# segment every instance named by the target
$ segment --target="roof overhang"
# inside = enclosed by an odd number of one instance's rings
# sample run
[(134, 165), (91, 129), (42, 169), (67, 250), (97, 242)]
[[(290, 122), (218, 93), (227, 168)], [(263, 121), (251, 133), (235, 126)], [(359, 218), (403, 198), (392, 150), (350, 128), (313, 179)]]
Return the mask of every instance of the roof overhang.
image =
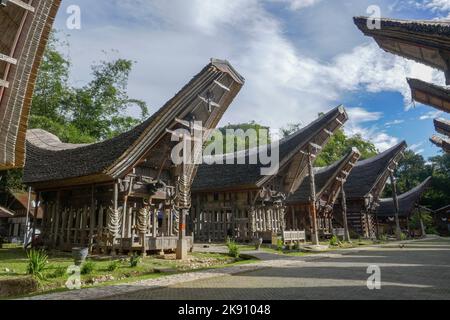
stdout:
[(437, 109), (445, 112), (450, 113), (450, 90), (446, 87), (440, 86), (422, 81), (417, 79), (408, 79), (408, 83), (410, 87), (412, 95), (413, 100), (423, 104), (431, 106)]
[(444, 150), (446, 153), (450, 153), (450, 138), (446, 138), (435, 135), (429, 140), (438, 147)]
[[(348, 115), (343, 105), (341, 105), (334, 109), (326, 115), (324, 117), (328, 116), (333, 113), (336, 116), (330, 117), (328, 121), (310, 135), (308, 139), (297, 145), (282, 159), (280, 159), (280, 163), (279, 172), (282, 173), (284, 180), (284, 191), (287, 195), (292, 194), (299, 188), (308, 173), (308, 157), (316, 158), (320, 153), (334, 133), (343, 127), (343, 126), (348, 120)], [(257, 182), (257, 186), (262, 186), (272, 180), (276, 176), (272, 175), (273, 176), (266, 176)], [(315, 124), (313, 122), (310, 126)]]
[(435, 119), (434, 122), (435, 128), (437, 132), (448, 137), (450, 137), (450, 120), (448, 120), (441, 118), (437, 118), (439, 119)]
[[(367, 36), (372, 37), (383, 50), (427, 65), (445, 72), (448, 85), (450, 83), (450, 23), (445, 21), (414, 21), (391, 19), (380, 19), (376, 20), (366, 17), (355, 17), (354, 21), (357, 27)], [(373, 22), (380, 22), (380, 28), (376, 28)]]
[[(29, 149), (24, 174), (24, 182), (37, 188), (43, 189), (64, 186), (75, 186), (96, 183), (104, 183), (123, 178), (128, 174), (133, 172), (134, 167), (146, 161), (151, 157), (151, 166), (159, 168), (165, 165), (176, 142), (171, 142), (171, 134), (178, 129), (192, 130), (201, 121), (203, 142), (207, 140), (212, 131), (216, 126), (244, 84), (244, 80), (227, 61), (212, 59), (210, 63), (160, 109), (146, 121), (132, 130), (117, 137), (100, 143), (88, 145), (76, 145), (64, 144), (56, 137), (50, 134), (32, 130), (28, 136), (27, 141)], [(185, 166), (187, 176), (191, 179), (195, 174), (198, 160), (203, 155), (195, 154), (194, 164)]]

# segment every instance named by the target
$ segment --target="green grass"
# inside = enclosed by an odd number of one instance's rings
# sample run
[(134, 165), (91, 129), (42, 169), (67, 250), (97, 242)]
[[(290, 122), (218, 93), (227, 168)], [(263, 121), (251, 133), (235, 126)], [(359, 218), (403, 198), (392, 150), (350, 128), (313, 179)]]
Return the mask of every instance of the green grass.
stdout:
[[(184, 262), (175, 260), (173, 255), (170, 255), (165, 258), (150, 256), (142, 259), (138, 266), (131, 268), (129, 257), (112, 258), (108, 257), (93, 257), (89, 260), (95, 264), (95, 267), (90, 274), (81, 275), (81, 280), (83, 284), (83, 288), (92, 287), (92, 281), (104, 277), (105, 282), (99, 281), (94, 286), (101, 286), (117, 284), (157, 278), (167, 274), (161, 273), (156, 273), (154, 269), (170, 269), (177, 273), (182, 273), (210, 269), (254, 262), (256, 260), (236, 259), (229, 257), (227, 254), (191, 253), (189, 262)], [(44, 279), (40, 281), (42, 288), (40, 294), (44, 293), (66, 291), (65, 284), (69, 275), (61, 274), (61, 269), (66, 268), (74, 264), (70, 253), (49, 254), (48, 263), (43, 273)], [(0, 279), (25, 277), (28, 260), (25, 252), (22, 248), (14, 246), (7, 246), (0, 250)], [(119, 267), (113, 271), (108, 271), (111, 263), (115, 261)], [(9, 268), (9, 273), (4, 270)]]

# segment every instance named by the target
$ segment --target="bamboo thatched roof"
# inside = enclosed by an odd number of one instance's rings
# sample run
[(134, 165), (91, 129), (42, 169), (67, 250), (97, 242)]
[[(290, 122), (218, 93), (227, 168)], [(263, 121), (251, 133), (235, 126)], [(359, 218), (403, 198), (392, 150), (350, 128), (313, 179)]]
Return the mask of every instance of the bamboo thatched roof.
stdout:
[(358, 28), (367, 36), (373, 37), (380, 47), (386, 51), (427, 65), (445, 72), (448, 84), (450, 84), (450, 22), (446, 21), (418, 21), (391, 19), (382, 19), (379, 21), (381, 25), (378, 29), (372, 26), (372, 19), (365, 17), (355, 17), (354, 21)]
[[(348, 116), (345, 111), (344, 107), (339, 106), (305, 127), (288, 137), (281, 140), (279, 146), (279, 155), (280, 169), (272, 175), (265, 176), (261, 175), (261, 168), (267, 167), (261, 163), (255, 164), (249, 164), (249, 156), (258, 152), (257, 149), (248, 150), (243, 152), (238, 152), (234, 154), (216, 156), (216, 160), (222, 161), (225, 163), (227, 158), (231, 158), (234, 164), (205, 164), (199, 167), (198, 173), (193, 185), (193, 191), (200, 192), (207, 192), (225, 190), (249, 189), (259, 188), (272, 181), (276, 176), (281, 176), (283, 181), (283, 191), (289, 194), (297, 190), (307, 173), (307, 161), (308, 157), (306, 154), (310, 150), (312, 145), (323, 147), (328, 142), (330, 135), (338, 130), (348, 120)], [(236, 164), (240, 161), (245, 162), (245, 164)]]
[(448, 120), (441, 118), (439, 118), (434, 120), (435, 127), (437, 132), (448, 137), (450, 137), (450, 120)]
[(445, 153), (450, 153), (450, 138), (446, 138), (436, 135), (435, 135), (429, 140), (438, 147), (443, 149)]
[[(29, 184), (68, 185), (107, 181), (120, 178), (129, 173), (132, 168), (146, 159), (151, 155), (158, 156), (164, 160), (168, 158), (171, 150), (152, 150), (157, 146), (170, 144), (170, 136), (166, 130), (175, 130), (181, 127), (180, 121), (202, 121), (204, 129), (210, 129), (215, 127), (244, 84), (244, 80), (227, 61), (213, 60), (207, 66), (158, 111), (147, 120), (132, 130), (107, 141), (89, 145), (73, 145), (63, 144), (55, 136), (39, 131), (31, 131), (28, 136), (27, 143), (27, 156), (24, 174), (24, 182)], [(161, 162), (147, 164), (159, 169)], [(209, 97), (209, 101), (204, 98)]]
[(434, 107), (439, 110), (450, 113), (450, 89), (446, 87), (440, 86), (422, 81), (417, 79), (408, 79), (408, 82), (411, 89), (413, 99), (418, 102)]
[(399, 144), (372, 158), (358, 162), (357, 164), (350, 174), (344, 187), (348, 199), (361, 199), (368, 198), (378, 199), (385, 186), (391, 170), (395, 169), (400, 159), (403, 155), (403, 151), (407, 148), (407, 144), (404, 141)]
[(0, 170), (23, 167), (25, 155), (25, 140), (32, 97), (38, 70), (56, 14), (60, 5), (61, 0), (34, 0), (28, 1), (10, 0), (1, 2), (5, 4), (0, 6), (0, 136)]
[[(399, 217), (409, 217), (420, 200), (423, 194), (429, 186), (432, 178), (428, 177), (427, 179), (415, 188), (406, 193), (398, 196), (399, 210)], [(385, 199), (381, 199), (379, 206), (377, 210), (377, 215), (380, 217), (393, 217), (395, 214), (395, 207), (393, 198), (389, 198)]]
[[(329, 166), (321, 168), (315, 168), (315, 175), (316, 195), (317, 199), (326, 198), (327, 205), (333, 206), (342, 185), (346, 180), (356, 164), (360, 157), (360, 152), (354, 147), (347, 155), (340, 160)], [(306, 204), (311, 202), (310, 181), (310, 176), (308, 175), (299, 188), (292, 196), (288, 198), (287, 202), (291, 204)]]

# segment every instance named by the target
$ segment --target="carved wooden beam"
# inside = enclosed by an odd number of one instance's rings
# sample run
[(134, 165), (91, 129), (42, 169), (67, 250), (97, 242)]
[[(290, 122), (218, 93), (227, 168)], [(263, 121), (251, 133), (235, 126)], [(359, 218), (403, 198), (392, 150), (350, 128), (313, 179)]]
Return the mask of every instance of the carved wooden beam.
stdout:
[(15, 5), (20, 7), (24, 9), (34, 13), (35, 12), (35, 8), (32, 6), (28, 4), (21, 0), (2, 0), (0, 3), (1, 5), (5, 6), (9, 3), (15, 4)]
[(0, 87), (9, 88), (9, 82), (5, 80), (0, 79)]
[(10, 64), (16, 65), (17, 63), (17, 59), (11, 57), (4, 54), (0, 53), (0, 61), (3, 61)]

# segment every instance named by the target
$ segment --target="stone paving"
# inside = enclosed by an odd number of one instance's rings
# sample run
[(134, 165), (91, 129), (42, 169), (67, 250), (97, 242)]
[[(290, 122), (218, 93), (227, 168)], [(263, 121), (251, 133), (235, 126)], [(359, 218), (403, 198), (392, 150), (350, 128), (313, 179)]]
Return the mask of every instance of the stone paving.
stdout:
[[(182, 300), (213, 299), (223, 300), (258, 299), (266, 300), (283, 299), (450, 299), (450, 241), (441, 239), (428, 239), (414, 242), (405, 242), (405, 245), (393, 244), (350, 249), (302, 257), (290, 257), (264, 252), (244, 252), (263, 260), (257, 263), (212, 270), (175, 275), (128, 284), (66, 292), (35, 297), (31, 299), (60, 300), (99, 299), (159, 299)], [(382, 289), (372, 291), (367, 289), (367, 269), (368, 265), (378, 265), (382, 271)]]

